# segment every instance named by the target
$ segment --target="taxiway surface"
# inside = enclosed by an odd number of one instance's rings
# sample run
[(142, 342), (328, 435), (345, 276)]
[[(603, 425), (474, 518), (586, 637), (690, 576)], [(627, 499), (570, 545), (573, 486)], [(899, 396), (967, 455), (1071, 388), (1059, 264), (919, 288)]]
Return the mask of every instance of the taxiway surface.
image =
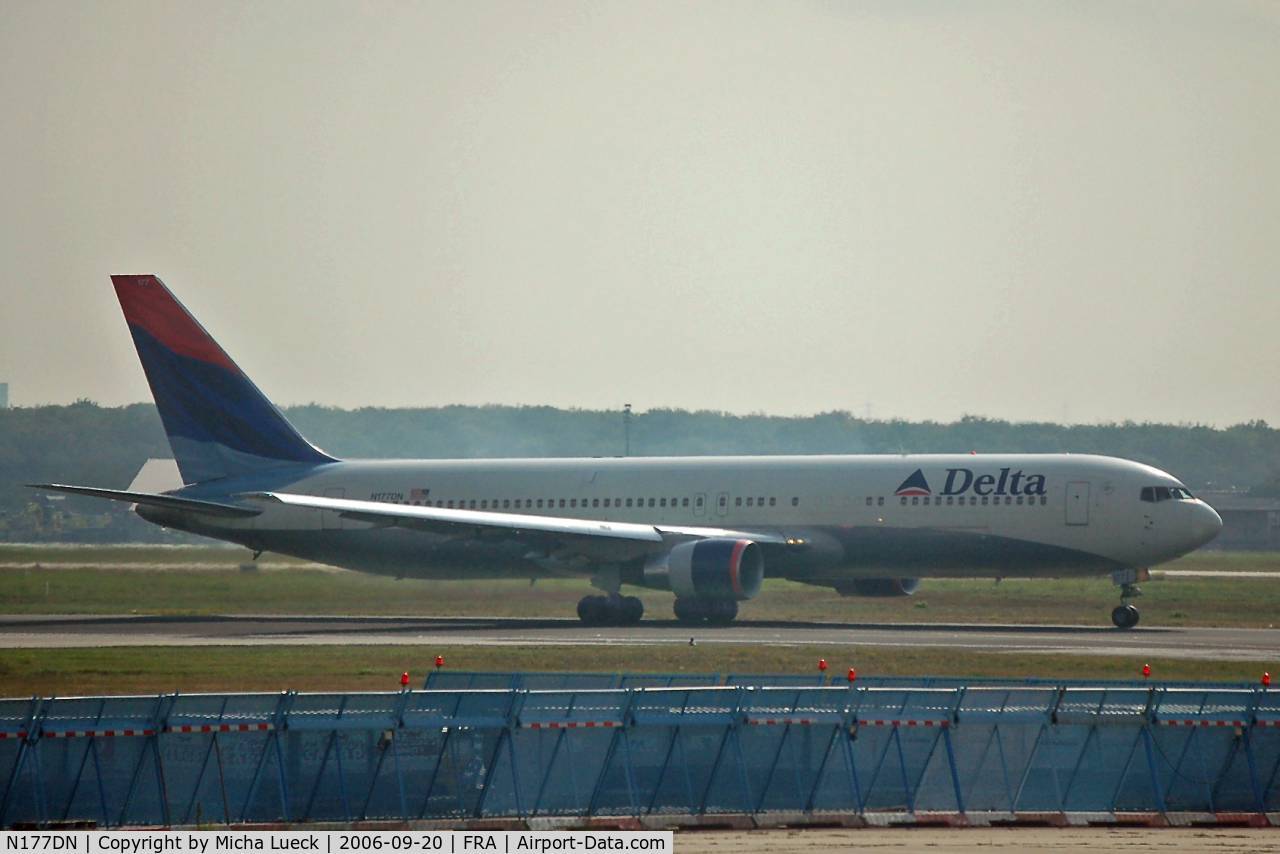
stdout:
[(1261, 662), (1280, 658), (1280, 629), (1140, 627), (1127, 632), (1104, 627), (1064, 626), (897, 624), (747, 621), (724, 627), (693, 628), (670, 621), (648, 621), (633, 627), (585, 627), (571, 619), (451, 618), (308, 616), (217, 616), (197, 617), (70, 615), (0, 616), (0, 648), (48, 648), (122, 646), (337, 644), (341, 645), (426, 644), (472, 645), (687, 644), (692, 636), (698, 643), (934, 647), (983, 652), (1121, 655)]

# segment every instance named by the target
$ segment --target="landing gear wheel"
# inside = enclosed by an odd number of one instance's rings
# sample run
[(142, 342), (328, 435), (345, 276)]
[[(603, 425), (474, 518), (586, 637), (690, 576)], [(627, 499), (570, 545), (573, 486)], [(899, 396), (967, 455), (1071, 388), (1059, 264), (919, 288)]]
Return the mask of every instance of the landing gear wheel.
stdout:
[(604, 625), (610, 622), (611, 609), (607, 598), (603, 596), (591, 595), (582, 598), (577, 605), (577, 613), (581, 622), (586, 625)]
[(644, 606), (642, 601), (637, 597), (631, 596), (621, 597), (620, 606), (620, 625), (634, 625), (640, 623), (644, 612)]
[(706, 614), (700, 601), (688, 598), (677, 598), (674, 603), (673, 608), (677, 621), (684, 624), (701, 624), (706, 618)]
[(735, 600), (714, 600), (708, 603), (708, 607), (707, 622), (714, 625), (728, 625), (737, 617), (738, 605)]
[(636, 597), (590, 595), (582, 598), (577, 605), (577, 614), (583, 624), (592, 626), (615, 625), (633, 625), (640, 622), (643, 616), (644, 609), (642, 601)]
[(1139, 611), (1135, 606), (1127, 604), (1123, 604), (1112, 610), (1112, 620), (1114, 625), (1120, 629), (1130, 629), (1138, 624), (1140, 617)]

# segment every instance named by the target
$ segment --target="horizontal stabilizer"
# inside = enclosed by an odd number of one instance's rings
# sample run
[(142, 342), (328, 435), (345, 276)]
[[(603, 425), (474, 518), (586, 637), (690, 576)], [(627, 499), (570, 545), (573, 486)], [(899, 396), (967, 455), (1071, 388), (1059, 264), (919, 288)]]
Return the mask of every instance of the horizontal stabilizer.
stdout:
[(27, 484), (29, 488), (129, 502), (135, 504), (165, 508), (225, 517), (252, 517), (260, 514), (262, 509), (169, 495), (60, 484)]

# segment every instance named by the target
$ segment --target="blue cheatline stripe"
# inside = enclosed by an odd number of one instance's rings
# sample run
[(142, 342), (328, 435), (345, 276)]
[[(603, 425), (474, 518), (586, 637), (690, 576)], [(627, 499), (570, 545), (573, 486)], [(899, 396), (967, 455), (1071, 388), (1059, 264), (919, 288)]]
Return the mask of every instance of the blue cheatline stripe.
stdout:
[[(250, 464), (236, 460), (239, 454), (271, 461), (294, 463), (321, 463), (333, 460), (309, 444), (243, 374), (230, 372), (223, 367), (178, 354), (164, 346), (146, 331), (131, 325), (130, 330), (183, 479), (188, 482), (247, 473)], [(220, 449), (231, 450), (234, 454), (219, 454)]]

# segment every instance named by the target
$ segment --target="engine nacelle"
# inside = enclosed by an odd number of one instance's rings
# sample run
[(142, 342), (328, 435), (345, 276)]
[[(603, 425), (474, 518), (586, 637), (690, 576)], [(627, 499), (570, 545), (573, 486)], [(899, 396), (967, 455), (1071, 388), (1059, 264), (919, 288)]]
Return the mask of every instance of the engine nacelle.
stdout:
[(680, 598), (747, 600), (758, 594), (763, 580), (764, 562), (760, 547), (751, 540), (723, 539), (700, 540), (678, 544), (665, 554), (652, 557), (643, 570), (645, 586), (670, 589)]
[(841, 596), (887, 597), (910, 596), (915, 592), (921, 580), (917, 578), (864, 578), (843, 581), (834, 588)]

